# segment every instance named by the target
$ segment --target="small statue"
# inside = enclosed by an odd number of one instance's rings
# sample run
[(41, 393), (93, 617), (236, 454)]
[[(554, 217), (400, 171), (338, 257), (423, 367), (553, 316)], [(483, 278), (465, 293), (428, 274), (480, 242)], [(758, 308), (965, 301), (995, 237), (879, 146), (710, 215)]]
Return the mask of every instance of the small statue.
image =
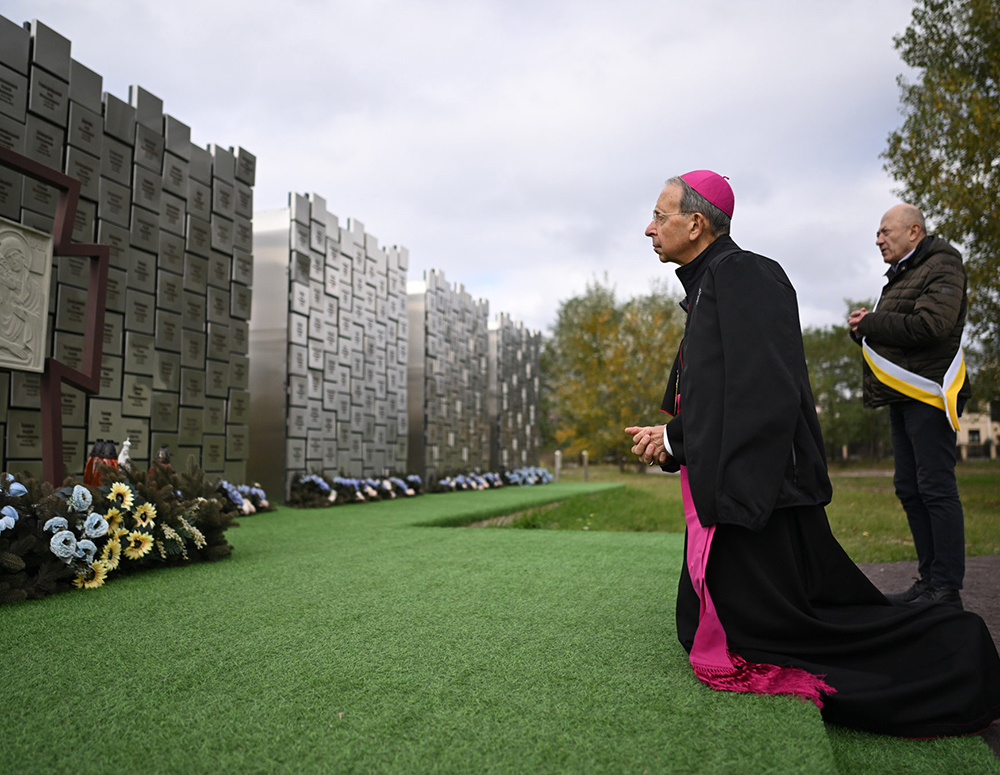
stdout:
[(123, 470), (130, 471), (132, 467), (129, 449), (130, 451), (130, 439), (126, 438), (122, 443), (122, 447), (117, 459), (118, 467)]
[(149, 474), (152, 478), (154, 471), (154, 467), (157, 463), (169, 473), (171, 469), (169, 448), (167, 444), (163, 444), (159, 448), (154, 457), (150, 466)]

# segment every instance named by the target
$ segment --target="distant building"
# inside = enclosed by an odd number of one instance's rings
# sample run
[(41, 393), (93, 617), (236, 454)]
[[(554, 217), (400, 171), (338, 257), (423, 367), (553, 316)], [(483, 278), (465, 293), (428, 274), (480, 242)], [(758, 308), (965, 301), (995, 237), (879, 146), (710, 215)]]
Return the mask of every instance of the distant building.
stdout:
[(991, 419), (990, 413), (965, 413), (961, 418), (960, 423), (961, 427), (957, 435), (957, 441), (961, 459), (974, 458), (982, 458), (997, 459), (997, 446), (1000, 441), (1000, 423)]

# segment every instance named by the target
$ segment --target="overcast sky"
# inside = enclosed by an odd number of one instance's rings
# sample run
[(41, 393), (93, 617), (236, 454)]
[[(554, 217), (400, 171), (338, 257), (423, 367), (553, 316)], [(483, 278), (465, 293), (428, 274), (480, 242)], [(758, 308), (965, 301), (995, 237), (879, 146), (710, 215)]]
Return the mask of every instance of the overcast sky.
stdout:
[(667, 277), (670, 290), (681, 290), (671, 267), (659, 264), (643, 233), (665, 177), (703, 167), (729, 176), (736, 198), (732, 235), (740, 245), (780, 261), (797, 289), (803, 326), (844, 322), (844, 299), (877, 296), (884, 268), (873, 238), (882, 213), (897, 201), (879, 156), (889, 132), (901, 124), (896, 77), (905, 70), (891, 40), (909, 24), (913, 0), (763, 0), (680, 2), (673, 0), (257, 0), (4, 0), (0, 13), (18, 23), (36, 18), (71, 40), (73, 57), (104, 77), (104, 90), (127, 101), (129, 84), (137, 84), (164, 100), (164, 111), (190, 126), (194, 143), (243, 147), (257, 156), (255, 210), (286, 207), (289, 191), (318, 193), (340, 219), (355, 218), (384, 245), (405, 245), (410, 251), (410, 280), (432, 267), (490, 303), (491, 316), (502, 311), (547, 334), (560, 304), (606, 272), (622, 299), (647, 292), (654, 277)]

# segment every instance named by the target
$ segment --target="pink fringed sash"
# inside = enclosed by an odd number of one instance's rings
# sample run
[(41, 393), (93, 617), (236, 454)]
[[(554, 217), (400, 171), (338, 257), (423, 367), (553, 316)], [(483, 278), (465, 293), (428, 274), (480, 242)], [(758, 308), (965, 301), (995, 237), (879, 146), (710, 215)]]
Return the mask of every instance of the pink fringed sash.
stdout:
[(697, 677), (704, 683), (717, 690), (766, 694), (790, 694), (815, 703), (818, 708), (824, 707), (819, 693), (833, 694), (837, 691), (819, 677), (799, 668), (747, 662), (737, 654), (728, 651), (726, 632), (718, 616), (707, 587), (705, 576), (715, 526), (703, 527), (698, 519), (690, 489), (687, 467), (682, 465), (680, 471), (685, 515), (688, 533), (687, 564), (692, 583), (700, 601), (699, 621), (690, 655), (690, 662)]

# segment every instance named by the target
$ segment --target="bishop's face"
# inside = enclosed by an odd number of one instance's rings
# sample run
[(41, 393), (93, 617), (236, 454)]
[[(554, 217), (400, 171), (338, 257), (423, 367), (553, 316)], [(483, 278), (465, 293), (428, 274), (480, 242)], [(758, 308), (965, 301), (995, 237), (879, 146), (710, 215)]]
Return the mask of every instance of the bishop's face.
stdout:
[(691, 260), (688, 256), (692, 244), (689, 235), (691, 214), (680, 212), (681, 188), (675, 184), (667, 185), (661, 192), (654, 208), (653, 217), (644, 234), (651, 238), (653, 248), (662, 263), (674, 263), (683, 264)]

